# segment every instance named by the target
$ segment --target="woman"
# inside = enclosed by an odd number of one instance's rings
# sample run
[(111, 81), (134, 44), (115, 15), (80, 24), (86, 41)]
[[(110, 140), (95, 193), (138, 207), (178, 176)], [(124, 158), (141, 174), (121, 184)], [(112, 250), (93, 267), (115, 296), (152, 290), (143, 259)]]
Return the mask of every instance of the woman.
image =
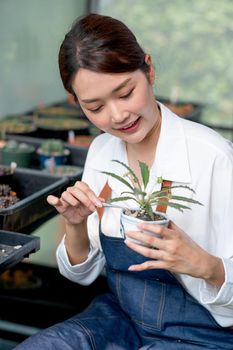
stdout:
[[(154, 98), (153, 86), (155, 81), (155, 71), (149, 54), (144, 53), (132, 32), (121, 22), (113, 18), (94, 14), (90, 14), (76, 21), (61, 45), (59, 56), (60, 73), (65, 88), (78, 101), (87, 117), (93, 124), (105, 132), (96, 138), (89, 149), (82, 181), (66, 189), (60, 197), (48, 196), (48, 201), (64, 217), (66, 224), (66, 233), (57, 250), (58, 265), (61, 273), (71, 280), (84, 285), (92, 283), (105, 267), (111, 292), (98, 297), (87, 310), (69, 320), (49, 328), (25, 341), (16, 349), (102, 349), (233, 349), (233, 260), (232, 210), (233, 206), (233, 152), (231, 144), (213, 131), (201, 125), (179, 118)], [(120, 214), (118, 209), (108, 209), (101, 213), (103, 200), (108, 196), (119, 196), (124, 189), (113, 178), (109, 178), (100, 171), (106, 170), (120, 174), (123, 170), (111, 159), (117, 159), (128, 164), (140, 178), (137, 159), (148, 164), (153, 174), (148, 186), (152, 186), (156, 175), (179, 185), (187, 184), (196, 190), (197, 199), (205, 206), (194, 206), (191, 211), (181, 214), (170, 208), (166, 210), (171, 220), (168, 228), (141, 224), (140, 229), (152, 231), (158, 235), (152, 238), (137, 232), (128, 232), (129, 236), (158, 249), (149, 248), (124, 239), (120, 233)], [(106, 182), (109, 187), (106, 194)]]

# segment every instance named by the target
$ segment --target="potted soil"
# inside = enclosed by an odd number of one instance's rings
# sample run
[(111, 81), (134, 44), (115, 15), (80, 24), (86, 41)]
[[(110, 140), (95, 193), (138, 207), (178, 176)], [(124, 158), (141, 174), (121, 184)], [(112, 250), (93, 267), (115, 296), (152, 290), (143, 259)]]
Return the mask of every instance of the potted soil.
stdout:
[(5, 145), (2, 150), (2, 161), (4, 165), (11, 165), (12, 161), (16, 163), (18, 167), (29, 167), (30, 165), (33, 154), (35, 152), (35, 148), (31, 145), (24, 143), (25, 142), (20, 143), (14, 140), (9, 140)]
[(12, 177), (15, 172), (17, 166), (16, 163), (12, 162), (10, 166), (8, 166), (0, 165), (0, 184), (6, 183), (4, 182), (7, 181)]
[(42, 142), (40, 146), (37, 150), (37, 154), (39, 159), (41, 168), (47, 168), (51, 169), (53, 166), (66, 164), (67, 160), (67, 159), (70, 154), (70, 150), (66, 148), (63, 141), (59, 139), (47, 139)]
[[(153, 207), (159, 205), (172, 207), (182, 212), (186, 209), (191, 209), (185, 203), (190, 203), (202, 205), (202, 204), (193, 198), (172, 194), (172, 190), (176, 188), (183, 188), (195, 194), (194, 190), (188, 186), (181, 185), (167, 186), (152, 192), (147, 192), (147, 186), (149, 182), (150, 174), (149, 167), (144, 163), (139, 161), (140, 173), (141, 171), (142, 185), (132, 169), (124, 163), (117, 160), (112, 160), (126, 168), (127, 172), (122, 176), (110, 172), (102, 171), (102, 173), (112, 177), (121, 182), (128, 187), (128, 191), (122, 192), (120, 197), (111, 198), (106, 203), (114, 203), (122, 201), (133, 200), (137, 204), (137, 208), (133, 209), (123, 209), (121, 213), (121, 224), (123, 232), (133, 230), (137, 230), (137, 224), (141, 221), (146, 221), (147, 223), (154, 224), (154, 223), (166, 226), (168, 225), (169, 220), (168, 216), (164, 213), (153, 210)], [(159, 177), (155, 180), (162, 185), (163, 179)], [(147, 231), (143, 233), (152, 234)]]
[(7, 184), (0, 184), (0, 210), (3, 209), (7, 208), (15, 204), (20, 200), (17, 196), (16, 192), (14, 191), (12, 191), (11, 187)]

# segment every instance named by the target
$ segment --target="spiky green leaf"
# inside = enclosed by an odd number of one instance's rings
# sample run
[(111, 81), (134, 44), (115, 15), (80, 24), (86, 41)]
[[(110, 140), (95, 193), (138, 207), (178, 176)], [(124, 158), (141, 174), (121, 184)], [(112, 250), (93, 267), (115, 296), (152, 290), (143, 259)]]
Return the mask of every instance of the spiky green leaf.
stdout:
[(138, 195), (146, 196), (147, 193), (146, 192), (141, 190), (142, 189), (137, 188), (136, 187), (134, 192), (137, 196)]
[(169, 196), (169, 193), (166, 191), (160, 190), (161, 191), (156, 191), (150, 194), (151, 199), (152, 198), (156, 198), (167, 197)]
[(144, 188), (145, 189), (149, 181), (149, 176), (150, 172), (148, 167), (146, 163), (139, 161), (138, 161), (139, 163), (141, 174), (143, 182)]
[(157, 203), (159, 205), (172, 207), (179, 210), (179, 211), (183, 212), (183, 209), (191, 209), (191, 208), (181, 204), (177, 203), (170, 202), (164, 201), (157, 201), (152, 204), (155, 204)]
[(145, 209), (147, 213), (151, 219), (152, 221), (154, 217), (153, 213), (153, 210), (150, 204), (148, 203), (145, 204)]
[(131, 184), (123, 178), (122, 177), (110, 172), (102, 171), (101, 173), (105, 174), (106, 175), (110, 176), (116, 179), (124, 184), (128, 187), (133, 191), (134, 191), (133, 185), (132, 187)]
[(118, 202), (122, 201), (131, 200), (137, 201), (136, 200), (134, 197), (127, 196), (125, 197), (117, 197), (109, 199), (105, 202), (109, 203)]
[(131, 175), (132, 175), (133, 179), (134, 182), (138, 184), (139, 188), (140, 186), (141, 188), (139, 180), (137, 176), (134, 172), (129, 166), (122, 162), (118, 160), (114, 160), (116, 159), (112, 160), (112, 161), (117, 163), (121, 165), (126, 168)]
[(191, 198), (186, 197), (182, 196), (180, 196), (172, 195), (171, 198), (173, 200), (175, 200), (187, 202), (195, 204), (204, 205), (198, 201)]
[(128, 193), (135, 195), (139, 195), (146, 196), (146, 192), (144, 192), (141, 190), (137, 188), (134, 188), (134, 192), (124, 191), (120, 194), (124, 194), (127, 193), (130, 194)]
[(181, 188), (186, 189), (194, 193), (195, 193), (194, 189), (193, 189), (190, 187), (186, 185), (176, 185), (172, 186), (167, 186), (163, 187), (163, 190), (171, 190), (175, 188)]

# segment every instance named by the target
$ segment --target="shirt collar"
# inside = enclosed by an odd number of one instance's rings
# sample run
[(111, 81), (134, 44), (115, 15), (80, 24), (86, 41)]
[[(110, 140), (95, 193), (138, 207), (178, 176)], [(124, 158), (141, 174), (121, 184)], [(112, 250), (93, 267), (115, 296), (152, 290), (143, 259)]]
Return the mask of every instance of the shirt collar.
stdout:
[(162, 120), (160, 135), (157, 146), (156, 155), (156, 160), (154, 165), (156, 169), (157, 176), (162, 176), (163, 179), (169, 180), (177, 182), (191, 183), (191, 178), (188, 153), (183, 120), (179, 117), (173, 113), (166, 107), (161, 103), (158, 102), (161, 110)]

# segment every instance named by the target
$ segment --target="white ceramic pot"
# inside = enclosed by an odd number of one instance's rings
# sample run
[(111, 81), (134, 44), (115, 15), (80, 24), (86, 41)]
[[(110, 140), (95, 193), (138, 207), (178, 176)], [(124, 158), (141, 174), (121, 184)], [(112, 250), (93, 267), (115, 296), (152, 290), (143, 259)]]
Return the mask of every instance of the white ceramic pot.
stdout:
[[(122, 236), (124, 236), (128, 238), (130, 240), (142, 245), (142, 242), (137, 240), (135, 240), (127, 236), (126, 232), (129, 231), (139, 231), (139, 229), (137, 226), (140, 222), (144, 222), (148, 224), (153, 224), (162, 225), (167, 227), (169, 222), (169, 218), (168, 217), (165, 213), (157, 212), (155, 210), (155, 213), (163, 216), (164, 218), (160, 220), (152, 221), (144, 221), (140, 219), (127, 215), (122, 212), (121, 215), (121, 226)], [(152, 236), (153, 236), (156, 234), (149, 231), (143, 231), (143, 233)]]

